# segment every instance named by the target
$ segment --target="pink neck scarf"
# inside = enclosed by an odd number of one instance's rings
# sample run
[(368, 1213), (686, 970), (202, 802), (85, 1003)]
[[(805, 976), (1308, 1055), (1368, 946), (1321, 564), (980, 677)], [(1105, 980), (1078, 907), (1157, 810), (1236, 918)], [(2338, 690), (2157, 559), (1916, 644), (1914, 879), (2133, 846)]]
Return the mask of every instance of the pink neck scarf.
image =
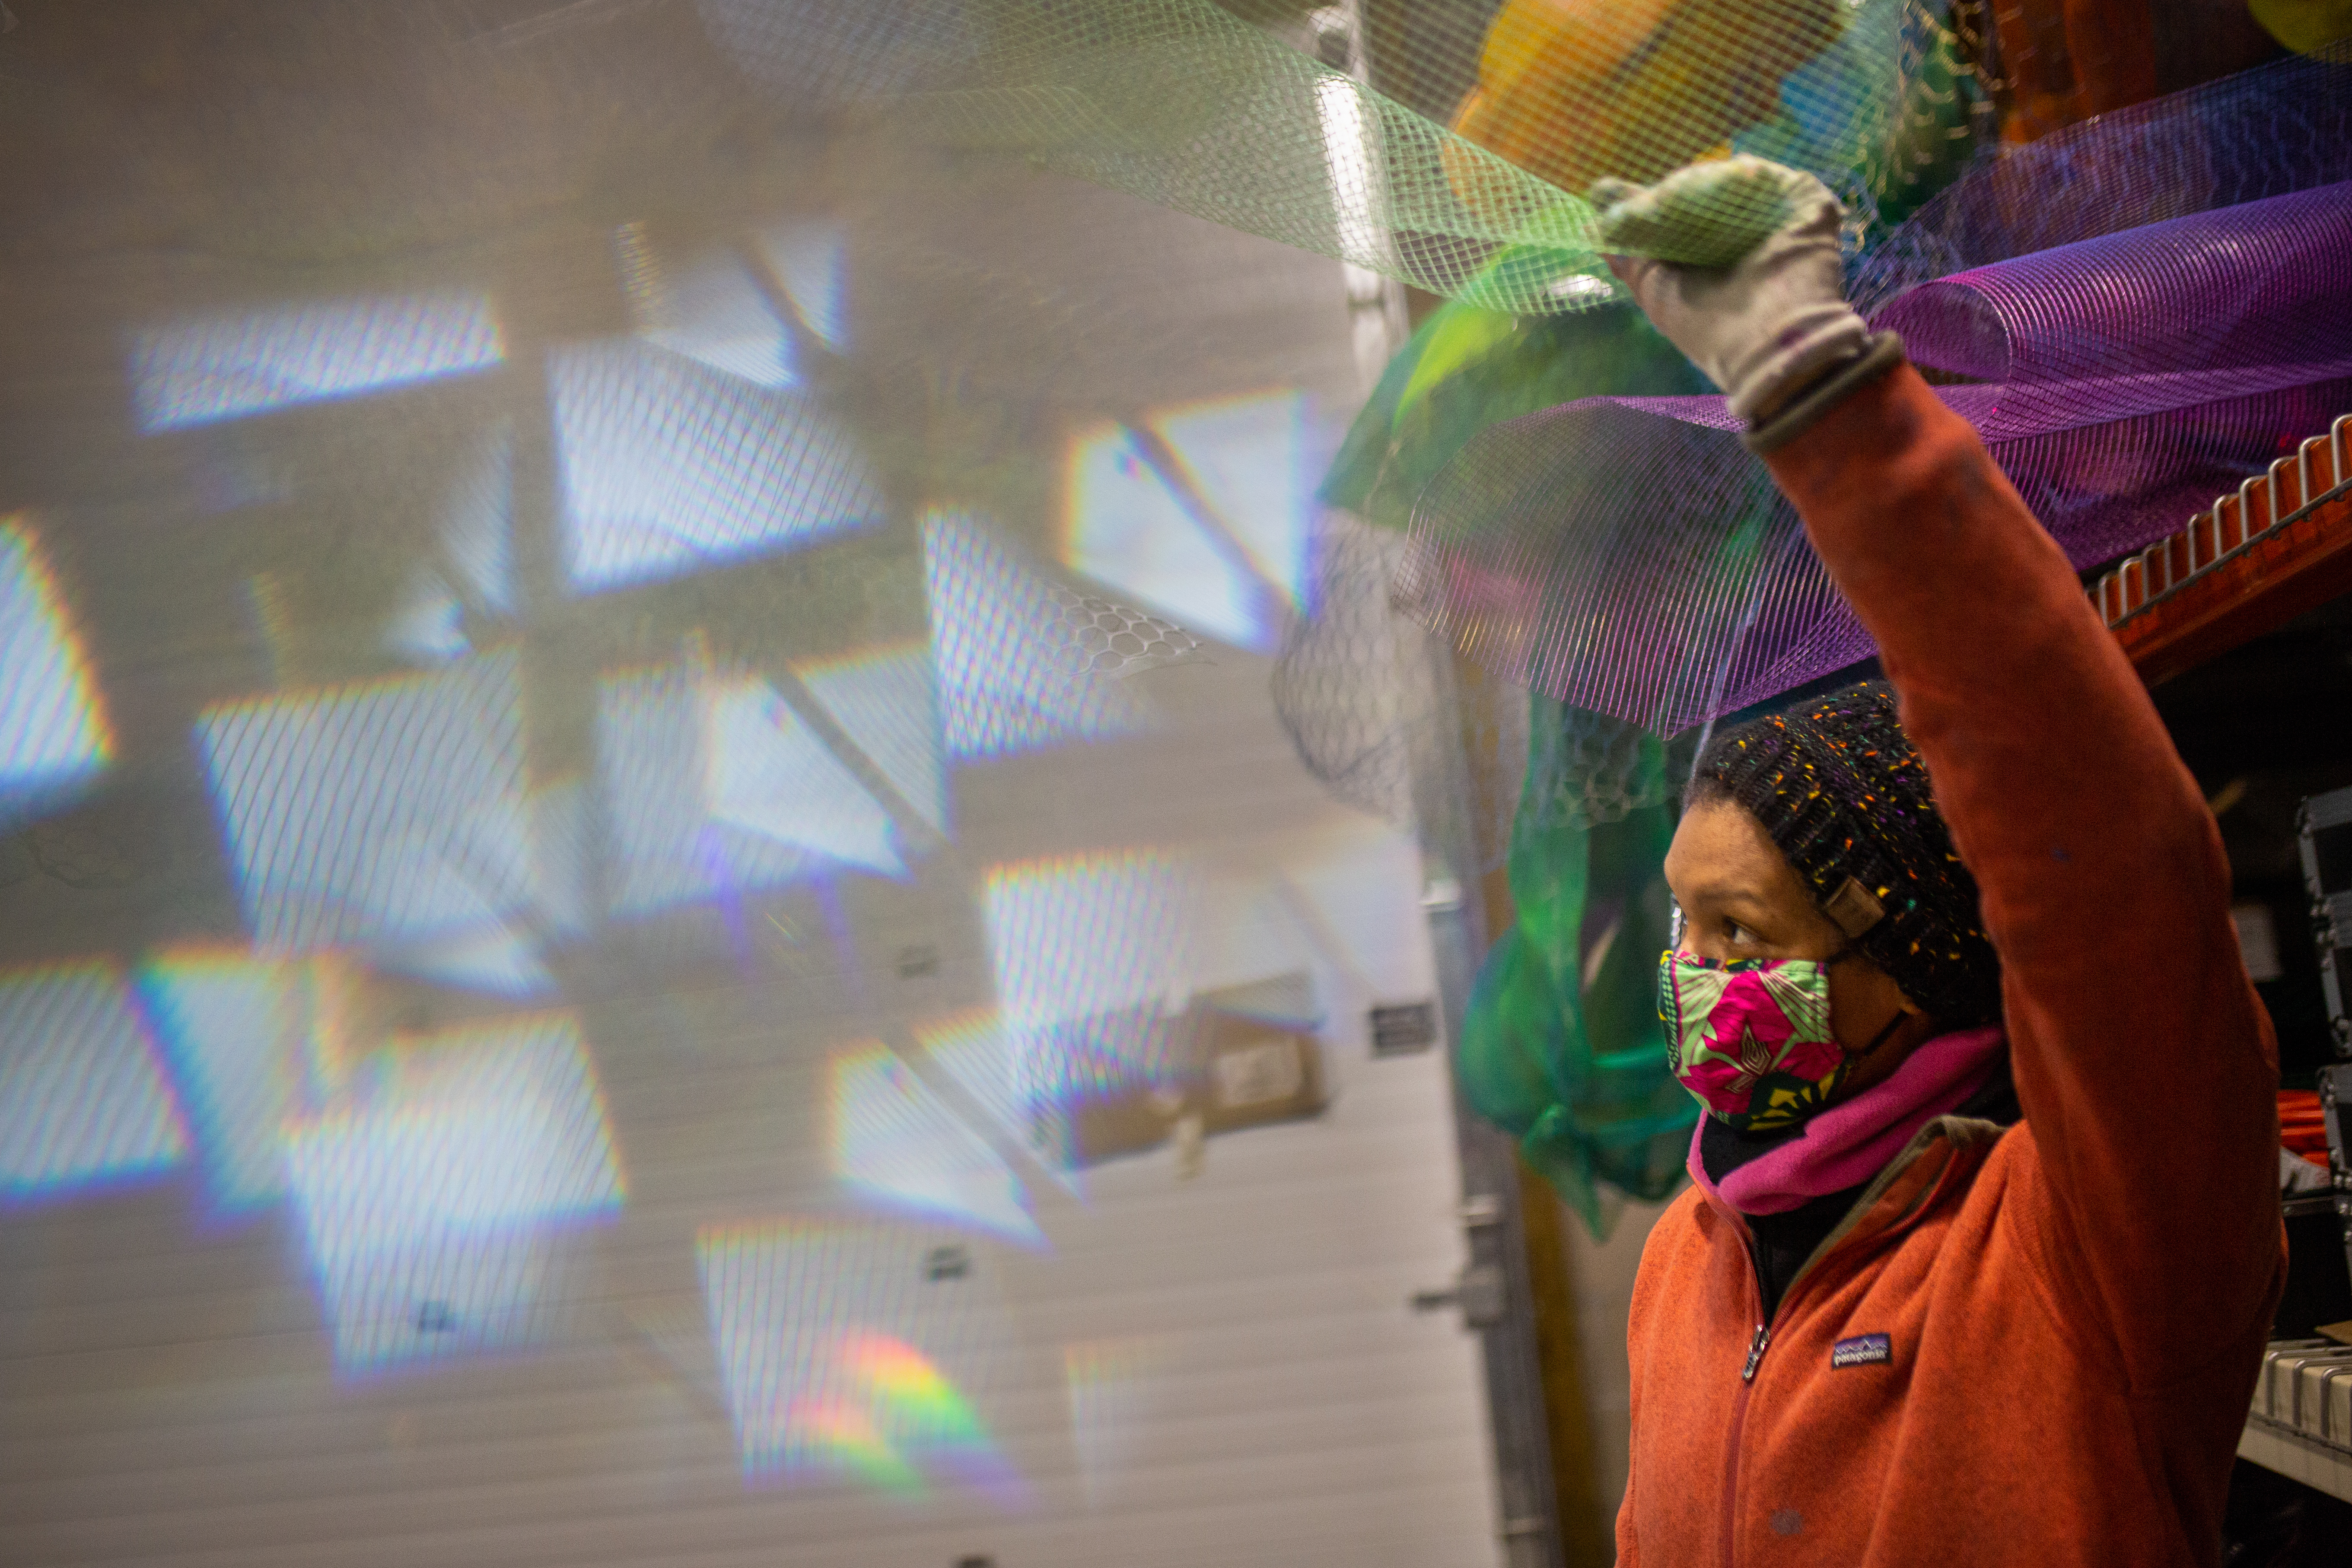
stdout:
[(1898, 1153), (1928, 1121), (1956, 1110), (1979, 1089), (2006, 1044), (2003, 1028), (1995, 1025), (1939, 1035), (1920, 1045), (1888, 1079), (1809, 1118), (1798, 1134), (1728, 1173), (1718, 1185), (1705, 1172), (1698, 1141), (1706, 1118), (1695, 1131), (1685, 1165), (1696, 1184), (1740, 1214), (1774, 1215), (1869, 1181)]

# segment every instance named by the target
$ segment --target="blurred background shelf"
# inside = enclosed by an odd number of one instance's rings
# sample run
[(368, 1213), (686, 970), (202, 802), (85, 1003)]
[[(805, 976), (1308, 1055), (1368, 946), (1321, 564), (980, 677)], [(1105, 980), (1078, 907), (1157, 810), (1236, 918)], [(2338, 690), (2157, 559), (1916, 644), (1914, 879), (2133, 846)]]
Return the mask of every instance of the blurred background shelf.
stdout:
[(2352, 414), (2335, 418), (2327, 434), (2313, 437), (2191, 520), (2183, 530), (2118, 563), (2092, 587), (2091, 597), (2151, 687), (2280, 626), (2352, 588)]
[(2352, 1501), (2352, 1451), (2313, 1437), (2260, 1415), (2250, 1415), (2237, 1450), (2240, 1457), (2346, 1501)]

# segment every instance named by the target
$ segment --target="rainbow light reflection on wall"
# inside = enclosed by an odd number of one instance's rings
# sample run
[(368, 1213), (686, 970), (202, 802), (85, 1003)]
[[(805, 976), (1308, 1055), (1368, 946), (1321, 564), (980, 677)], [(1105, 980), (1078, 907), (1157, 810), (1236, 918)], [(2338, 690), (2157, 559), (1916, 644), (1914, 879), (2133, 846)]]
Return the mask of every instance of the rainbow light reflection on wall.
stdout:
[(29, 1204), (149, 1179), (172, 1171), (184, 1160), (189, 1147), (187, 1133), (137, 998), (123, 973), (110, 963), (94, 961), (0, 973), (0, 1205)]
[(1182, 996), (1188, 916), (1198, 901), (1198, 880), (1188, 863), (1156, 847), (1134, 847), (1000, 864), (988, 868), (983, 879), (983, 913), (990, 940), (999, 1009), (1015, 1028), (1100, 1015)]
[(708, 816), (714, 821), (814, 851), (845, 865), (896, 876), (905, 871), (891, 818), (772, 685), (751, 675), (708, 679), (700, 690), (704, 724), (704, 794)]
[(975, 1091), (984, 1105), (1012, 1100), (1027, 1143), (1057, 1169), (1079, 1158), (1074, 1118), (1087, 1105), (1175, 1087), (1181, 1070), (1172, 1057), (1189, 978), (1188, 946), (1201, 892), (1193, 867), (1167, 852), (1146, 847), (1051, 858), (990, 867), (983, 879), (982, 911), (990, 941), (1003, 1045), (983, 1052), (976, 1032), (949, 1043), (949, 1069), (983, 1079), (993, 1076), (1009, 1051), (1009, 1095)]
[(229, 841), (242, 900), (258, 946), (272, 956), (358, 946), (382, 965), (514, 997), (543, 994), (552, 984), (518, 926), (541, 906), (557, 924), (577, 920), (566, 890), (576, 868), (539, 863), (562, 850), (567, 836), (543, 831), (523, 778), (518, 659), (511, 650), (492, 650), (434, 672), (304, 689), (215, 706), (201, 715), (196, 734)]
[(85, 654), (71, 626), (62, 596), (30, 530), (20, 518), (0, 521), (0, 826), (63, 804), (89, 785), (111, 762), (115, 744)]
[(351, 299), (217, 313), (138, 332), (130, 358), (134, 404), (141, 429), (152, 433), (427, 381), (499, 363), (505, 356), (500, 331), (486, 300), (476, 294)]
[(880, 521), (885, 507), (872, 472), (849, 434), (809, 398), (795, 391), (771, 389), (639, 339), (568, 346), (551, 354), (549, 368), (562, 494), (564, 561), (572, 591), (595, 593), (797, 547)]
[(994, 1008), (975, 1008), (921, 1023), (912, 1031), (930, 1059), (986, 1112), (1002, 1135), (1022, 1144), (1045, 1172), (1072, 1194), (1082, 1196), (1085, 1156), (1076, 1119), (1088, 1105), (1177, 1088), (1178, 1068), (1172, 1052), (1182, 1037), (1183, 1018), (1167, 1012), (1164, 1000), (1075, 1017), (1012, 1026)]
[(821, 704), (921, 819), (943, 834), (948, 826), (948, 781), (935, 675), (928, 644), (916, 640), (878, 646), (833, 659), (796, 663), (792, 669), (814, 699)]
[(961, 760), (999, 757), (1072, 742), (1097, 741), (1139, 732), (1148, 726), (1144, 710), (1115, 682), (1085, 676), (1075, 668), (1060, 611), (1042, 581), (1019, 564), (978, 520), (961, 513), (933, 512), (924, 527), (926, 580), (940, 710), (950, 755)]
[(783, 287), (803, 324), (831, 352), (841, 354), (849, 349), (850, 312), (845, 237), (840, 226), (825, 222), (797, 221), (771, 226), (757, 236), (758, 249)]
[(310, 1072), (308, 1029), (310, 1010), (305, 966), (261, 959), (234, 949), (203, 949), (162, 953), (142, 967), (140, 983), (187, 1110), (212, 1212), (217, 1218), (248, 1215), (282, 1199), (287, 1194), (284, 1131), (289, 1121), (315, 1110), (323, 1088)]
[(898, 877), (908, 869), (894, 820), (769, 682), (746, 672), (715, 670), (700, 650), (679, 664), (607, 676), (599, 685), (599, 746), (611, 836), (610, 899), (614, 913), (636, 916), (687, 903), (735, 898), (854, 869)]
[(967, 1486), (1008, 1510), (1026, 1503), (1026, 1486), (992, 1441), (970, 1387), (950, 1373), (950, 1361), (982, 1366), (1013, 1345), (1010, 1326), (980, 1281), (968, 1278), (927, 1279), (920, 1233), (889, 1227), (786, 1220), (763, 1225), (705, 1229), (697, 1239), (703, 1289), (747, 1482), (756, 1485), (855, 1482), (889, 1495), (916, 1499), (942, 1485)]
[(639, 337), (653, 344), (760, 387), (776, 391), (800, 384), (791, 334), (772, 310), (740, 257), (725, 248), (704, 255), (674, 274), (663, 268), (644, 245), (638, 226), (624, 226), (623, 271)]
[(286, 1170), (341, 1373), (360, 1374), (540, 1342), (552, 1336), (569, 1303), (567, 1272), (578, 1260), (571, 1232), (619, 1212), (627, 1193), (598, 1080), (575, 1023), (568, 1015), (544, 1015), (418, 1037), (371, 1056), (349, 1089), (323, 1113), (287, 1127)]
[(871, 1201), (917, 1215), (969, 1226), (1032, 1247), (1044, 1247), (1046, 1238), (1033, 1216), (1025, 1187), (1001, 1155), (891, 1052), (878, 1044), (863, 1044), (835, 1053), (828, 1068), (829, 1140), (834, 1173), (848, 1189)]
[(1172, 476), (1157, 470), (1135, 434), (1117, 426), (1097, 426), (1075, 439), (1068, 462), (1062, 558), (1065, 564), (1198, 630), (1241, 647), (1270, 654), (1279, 643), (1286, 610), (1306, 610), (1312, 539), (1312, 467), (1304, 394), (1288, 391), (1163, 410), (1148, 426), (1176, 468)]
[(916, 1024), (912, 1030), (916, 1042), (997, 1124), (1000, 1131), (1024, 1142), (1030, 1141), (1030, 1112), (1018, 1039), (994, 1007), (974, 1007)]

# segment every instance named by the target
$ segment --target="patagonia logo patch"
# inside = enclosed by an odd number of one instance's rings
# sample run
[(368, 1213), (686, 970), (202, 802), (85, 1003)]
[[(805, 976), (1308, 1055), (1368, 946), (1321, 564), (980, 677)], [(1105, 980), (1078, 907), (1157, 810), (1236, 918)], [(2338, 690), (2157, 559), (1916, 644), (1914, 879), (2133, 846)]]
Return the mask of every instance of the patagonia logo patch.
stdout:
[(1891, 1359), (1891, 1337), (1883, 1332), (1836, 1341), (1832, 1347), (1832, 1366), (1835, 1368), (1889, 1363)]

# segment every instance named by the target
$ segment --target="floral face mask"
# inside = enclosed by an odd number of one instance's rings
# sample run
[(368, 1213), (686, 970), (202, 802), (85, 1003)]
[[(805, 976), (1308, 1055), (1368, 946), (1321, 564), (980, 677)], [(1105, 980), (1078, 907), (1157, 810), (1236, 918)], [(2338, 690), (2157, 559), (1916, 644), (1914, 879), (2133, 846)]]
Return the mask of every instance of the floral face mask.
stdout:
[(1720, 963), (1670, 950), (1661, 958), (1659, 1010), (1675, 1077), (1706, 1110), (1738, 1131), (1768, 1131), (1792, 1126), (1820, 1110), (1846, 1076), (1851, 1059), (1831, 1032), (1827, 967), (1832, 961), (1772, 960)]

